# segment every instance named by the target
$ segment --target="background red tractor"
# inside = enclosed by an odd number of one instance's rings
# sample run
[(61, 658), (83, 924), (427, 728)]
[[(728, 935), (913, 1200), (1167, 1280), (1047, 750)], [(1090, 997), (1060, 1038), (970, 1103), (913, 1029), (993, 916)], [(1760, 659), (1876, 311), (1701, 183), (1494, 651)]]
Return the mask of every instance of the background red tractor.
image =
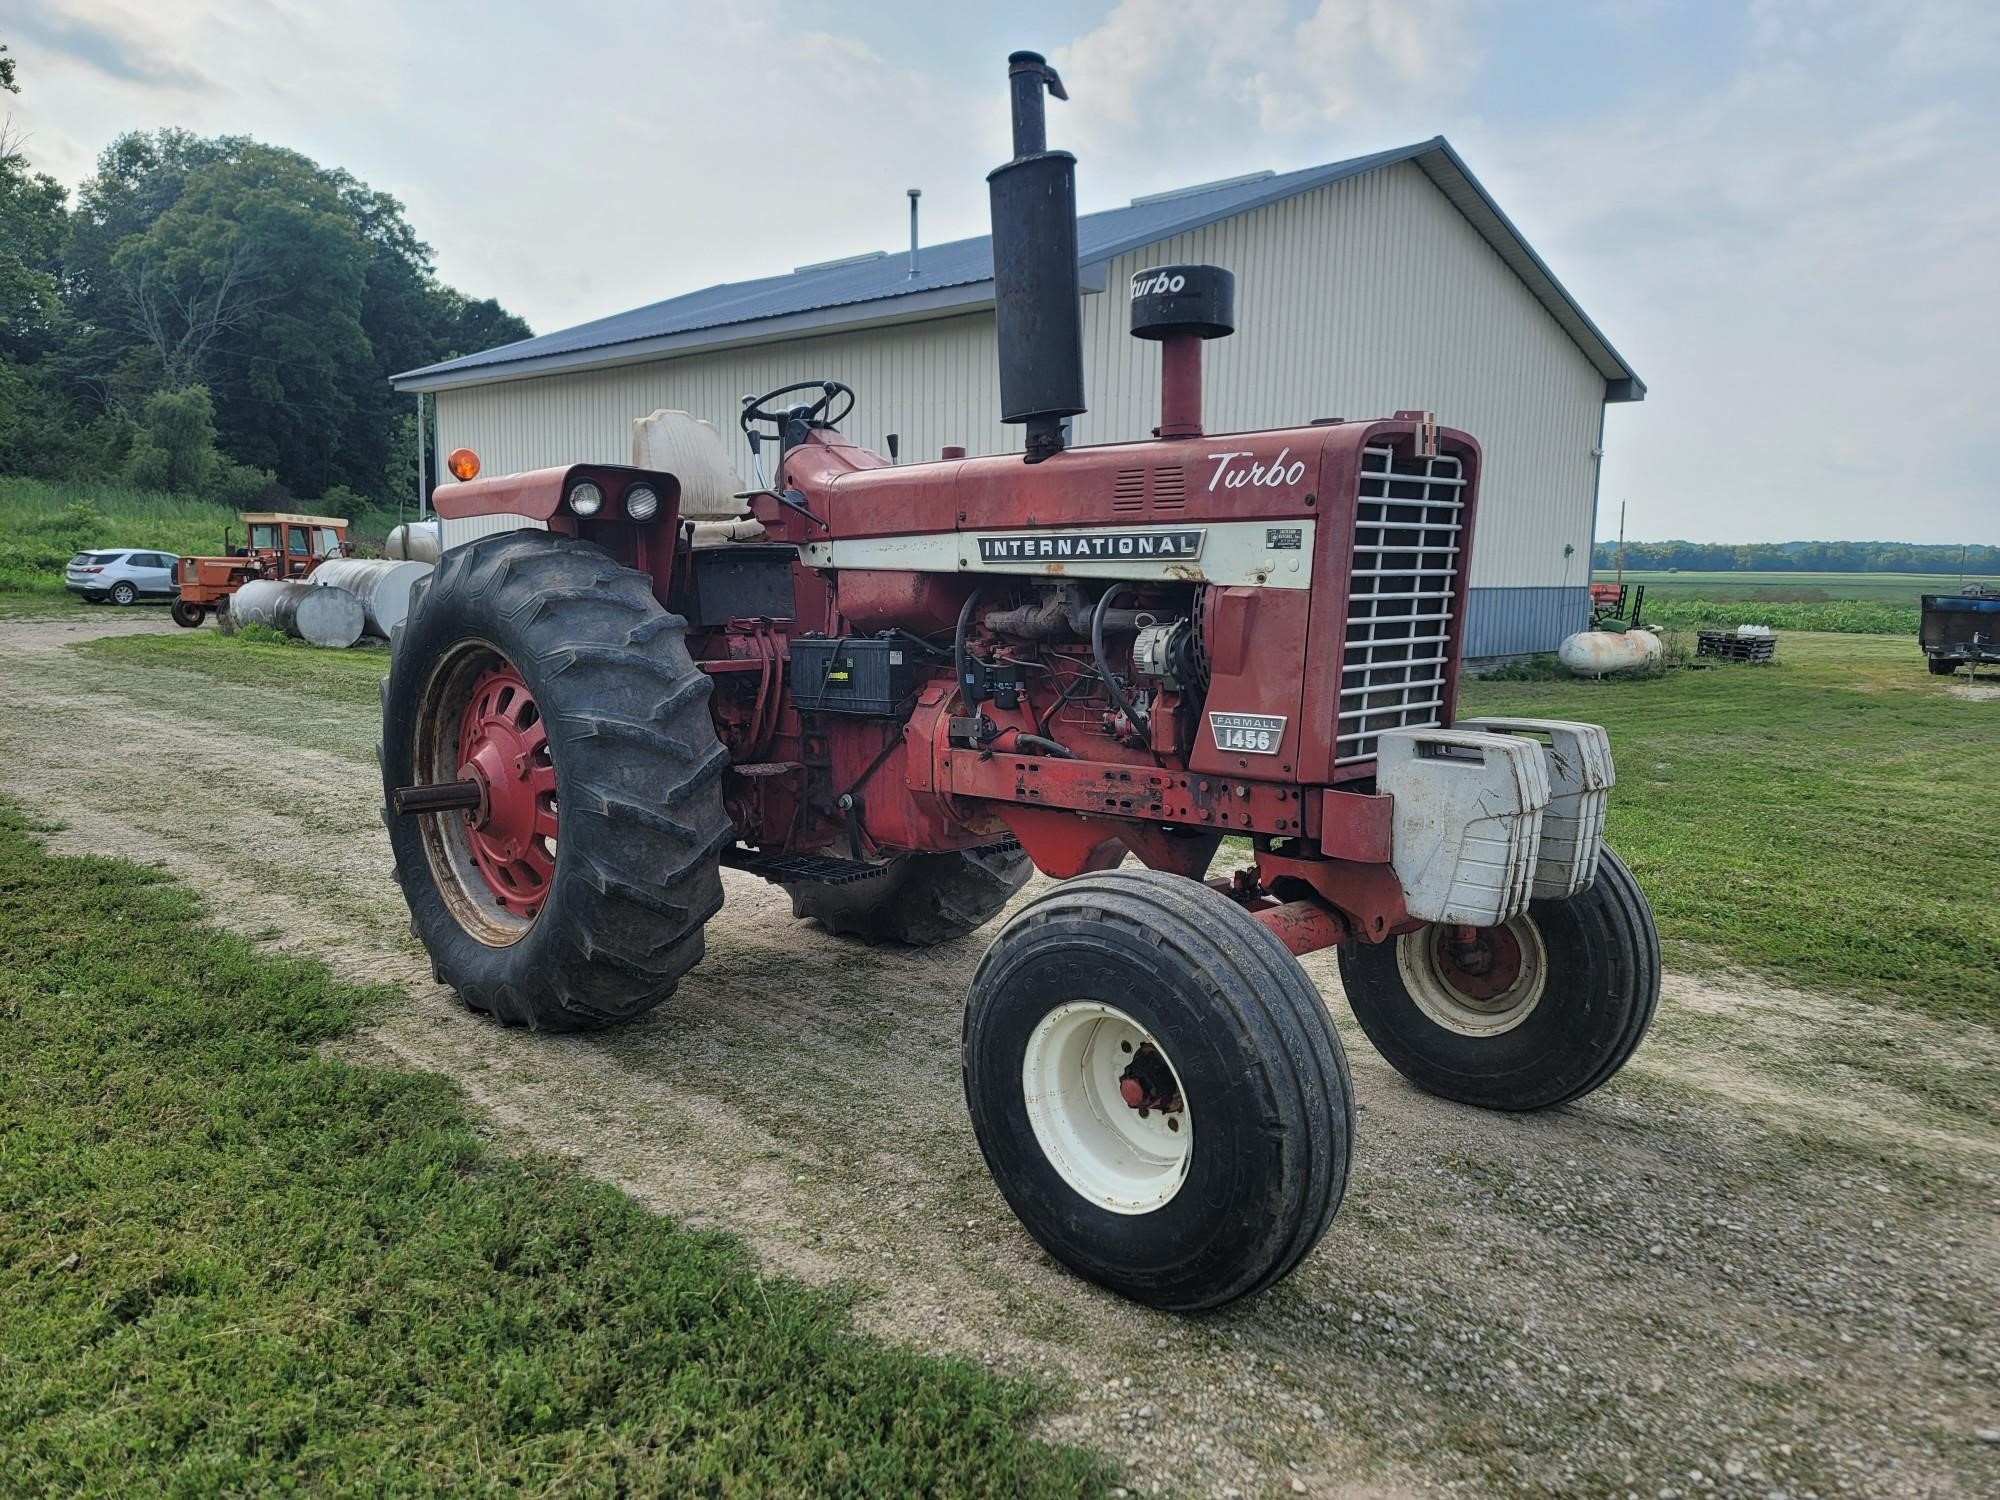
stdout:
[(178, 591), (171, 613), (175, 623), (185, 628), (199, 628), (210, 611), (227, 611), (230, 598), (246, 583), (262, 580), (304, 580), (321, 562), (351, 554), (347, 518), (275, 512), (240, 514), (245, 527), (245, 546), (235, 547), (225, 530), (225, 555), (181, 557), (176, 572)]
[[(1476, 442), (1420, 413), (1216, 437), (1201, 430), (1201, 341), (1232, 331), (1234, 278), (1211, 266), (1158, 266), (1133, 280), (1132, 333), (1161, 343), (1166, 379), (1157, 441), (1069, 448), (1063, 422), (1084, 410), (1072, 157), (1045, 149), (1042, 95), (1062, 89), (1039, 55), (1010, 58), (1016, 157), (990, 176), (1003, 420), (1026, 425), (1026, 454), (896, 465), (840, 435), (853, 392), (818, 380), (745, 401), (753, 455), (775, 443), (776, 473), (739, 501), (714, 493), (714, 433), (677, 413), (640, 423), (647, 467), (584, 465), (464, 482), (436, 495), (443, 517), (514, 514), (546, 524), (446, 551), (399, 637), (385, 688), (381, 756), (398, 876), (438, 975), (473, 1009), (505, 1023), (564, 1030), (625, 1020), (659, 1003), (700, 959), (727, 865), (779, 882), (830, 933), (923, 945), (960, 937), (994, 918), (1035, 869), (1063, 880), (1014, 914), (978, 965), (964, 1024), (964, 1082), (976, 1136), (999, 1186), (1029, 1232), (1077, 1272), (1156, 1306), (1202, 1309), (1257, 1291), (1290, 1272), (1323, 1236), (1345, 1189), (1353, 1122), (1348, 1070), (1326, 1007), (1296, 955), (1336, 946), (1347, 995), (1371, 1041), (1421, 1088), (1496, 1110), (1534, 1110), (1578, 1097), (1616, 1073), (1647, 1031), (1659, 990), (1658, 945), (1644, 895), (1600, 839), (1611, 758), (1594, 725), (1452, 722), (1481, 456)], [(1225, 879), (1207, 872), (1225, 836), (1246, 841), (1252, 862)]]

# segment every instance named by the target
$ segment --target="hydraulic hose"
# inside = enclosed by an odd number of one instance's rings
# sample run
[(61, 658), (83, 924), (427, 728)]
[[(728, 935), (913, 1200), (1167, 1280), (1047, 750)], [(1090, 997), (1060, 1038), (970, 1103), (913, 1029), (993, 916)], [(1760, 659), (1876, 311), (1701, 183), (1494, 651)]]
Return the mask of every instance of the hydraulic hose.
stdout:
[(966, 709), (977, 712), (977, 703), (972, 694), (972, 687), (969, 677), (969, 660), (968, 633), (971, 619), (983, 592), (983, 587), (975, 586), (963, 604), (956, 623), (953, 640), (953, 661), (959, 692), (964, 696)]
[(1090, 639), (1095, 670), (1106, 688), (1109, 698), (1133, 727), (1150, 740), (1150, 722), (1137, 712), (1108, 666), (1104, 644), (1105, 618), (1111, 601), (1129, 586), (1115, 582), (1100, 596), (1092, 613)]

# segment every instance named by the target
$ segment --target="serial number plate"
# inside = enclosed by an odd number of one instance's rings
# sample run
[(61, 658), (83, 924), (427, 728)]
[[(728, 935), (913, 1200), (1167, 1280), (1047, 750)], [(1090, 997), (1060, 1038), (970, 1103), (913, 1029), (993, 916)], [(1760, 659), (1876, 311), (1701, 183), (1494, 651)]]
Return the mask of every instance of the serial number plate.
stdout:
[(1287, 720), (1284, 716), (1211, 712), (1208, 716), (1216, 748), (1224, 752), (1259, 754), (1278, 754)]

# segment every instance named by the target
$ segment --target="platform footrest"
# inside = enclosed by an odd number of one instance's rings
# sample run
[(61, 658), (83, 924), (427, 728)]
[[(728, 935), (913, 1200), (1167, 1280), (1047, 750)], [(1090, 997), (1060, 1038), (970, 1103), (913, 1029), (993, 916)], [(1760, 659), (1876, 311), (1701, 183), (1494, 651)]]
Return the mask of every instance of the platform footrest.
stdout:
[(1588, 888), (1596, 879), (1609, 794), (1615, 779), (1608, 733), (1599, 725), (1570, 721), (1491, 716), (1457, 721), (1460, 729), (1521, 736), (1543, 744), (1551, 792), (1549, 804), (1543, 815), (1533, 891), (1535, 899), (1565, 899)]
[[(871, 863), (822, 854), (796, 853), (766, 854), (736, 846), (724, 850), (719, 860), (724, 866), (767, 879), (777, 883), (843, 885), (880, 877), (892, 868), (891, 863)], [(1018, 840), (1008, 836), (968, 852), (991, 853), (1013, 852), (1020, 848)]]
[(725, 849), (720, 862), (725, 866), (778, 883), (844, 885), (879, 877), (887, 873), (891, 866), (850, 860), (833, 856), (800, 853), (767, 855), (740, 848)]
[(1391, 862), (1411, 915), (1424, 921), (1495, 926), (1526, 909), (1535, 879), (1543, 814), (1551, 797), (1543, 745), (1522, 736), (1457, 729), (1402, 729), (1382, 732), (1377, 743), (1377, 788), (1393, 797)]

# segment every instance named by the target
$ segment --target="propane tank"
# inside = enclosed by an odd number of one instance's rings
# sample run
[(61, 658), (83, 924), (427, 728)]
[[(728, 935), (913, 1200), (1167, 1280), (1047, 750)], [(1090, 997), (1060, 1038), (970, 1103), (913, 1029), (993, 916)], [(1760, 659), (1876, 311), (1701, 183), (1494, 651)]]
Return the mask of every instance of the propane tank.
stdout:
[(384, 550), (387, 559), (400, 561), (412, 561), (435, 564), (442, 553), (441, 522), (436, 520), (400, 524), (391, 530), (386, 540)]
[(1648, 631), (1636, 628), (1620, 632), (1588, 630), (1570, 635), (1561, 642), (1557, 651), (1559, 661), (1577, 675), (1595, 677), (1657, 665), (1663, 654), (1663, 644), (1657, 636)]
[(411, 590), (417, 581), (430, 574), (431, 564), (417, 561), (332, 559), (315, 568), (308, 581), (317, 586), (344, 589), (359, 599), (365, 612), (366, 633), (387, 640), (408, 615)]

